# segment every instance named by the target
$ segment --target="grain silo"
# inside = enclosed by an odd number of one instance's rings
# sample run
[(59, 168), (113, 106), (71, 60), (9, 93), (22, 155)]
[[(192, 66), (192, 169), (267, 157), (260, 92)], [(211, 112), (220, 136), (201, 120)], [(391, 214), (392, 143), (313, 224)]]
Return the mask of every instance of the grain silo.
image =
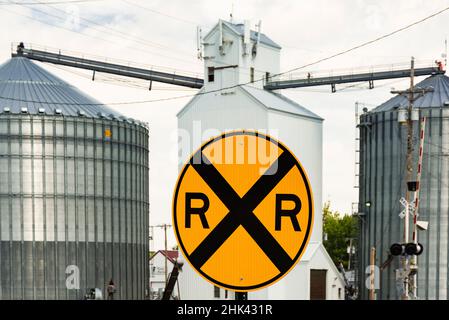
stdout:
[[(101, 104), (27, 59), (19, 56), (11, 59), (0, 67), (0, 299), (82, 299), (90, 288), (99, 288), (105, 297), (107, 284), (112, 279), (116, 287), (115, 299), (143, 299), (148, 289), (148, 226), (149, 222), (148, 169), (148, 127), (141, 123), (127, 118)], [(79, 269), (79, 290), (76, 274)]]
[[(360, 231), (358, 260), (359, 264), (359, 286), (362, 299), (368, 299), (368, 291), (365, 285), (365, 269), (369, 264), (370, 248), (374, 246), (376, 250), (376, 265), (380, 266), (387, 262), (390, 245), (396, 242), (402, 243), (404, 223), (399, 214), (403, 208), (399, 201), (406, 194), (406, 169), (407, 127), (398, 121), (398, 114), (408, 107), (408, 100), (406, 96), (398, 95), (372, 110), (363, 114), (360, 119), (360, 190), (359, 197)], [(449, 78), (443, 75), (433, 75), (420, 82), (415, 88), (433, 88), (433, 92), (426, 92), (413, 103), (420, 117), (426, 116), (426, 126), (424, 140), (422, 174), (420, 185), (419, 212), (419, 220), (429, 221), (428, 231), (419, 231), (419, 241), (424, 247), (423, 253), (418, 257), (417, 296), (421, 299), (449, 299), (448, 273), (449, 269), (448, 253), (449, 177), (449, 165), (448, 161), (449, 149)], [(400, 257), (395, 257), (390, 264), (386, 263), (380, 274), (380, 287), (377, 294), (377, 299), (398, 299), (401, 294), (401, 288), (396, 279), (396, 270), (400, 268)], [(413, 159), (415, 174), (418, 160), (419, 140), (419, 122), (415, 121), (413, 139), (414, 148)]]

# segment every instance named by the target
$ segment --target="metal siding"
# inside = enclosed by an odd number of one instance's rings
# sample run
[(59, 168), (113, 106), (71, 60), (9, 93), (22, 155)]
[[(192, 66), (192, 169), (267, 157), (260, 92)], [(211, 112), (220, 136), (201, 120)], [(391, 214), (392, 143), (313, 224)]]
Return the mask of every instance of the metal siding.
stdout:
[[(398, 199), (405, 194), (405, 179), (406, 128), (398, 123), (396, 111), (383, 111), (361, 116), (363, 121), (371, 118), (370, 129), (361, 127), (360, 184), (359, 196), (361, 212), (366, 211), (367, 215), (361, 219), (359, 251), (359, 285), (362, 300), (367, 298), (367, 291), (364, 285), (364, 268), (369, 265), (369, 247), (376, 244), (378, 266), (387, 258), (389, 247), (393, 242), (402, 242), (403, 221), (397, 216), (402, 209)], [(440, 108), (421, 109), (421, 116), (427, 116), (422, 179), (421, 183), (419, 219), (429, 221), (429, 230), (419, 232), (419, 240), (424, 246), (424, 254), (418, 257), (419, 268), (418, 275), (418, 296), (423, 299), (446, 299), (448, 291), (448, 231), (449, 179), (447, 154), (449, 150), (447, 110)], [(381, 299), (398, 299), (398, 294), (394, 270), (399, 267), (399, 259), (395, 258), (388, 268), (382, 272), (381, 290), (377, 296)], [(414, 140), (414, 159), (417, 159), (419, 139)], [(375, 199), (369, 211), (365, 209), (364, 203), (370, 199)], [(415, 125), (414, 137), (418, 137), (419, 127)], [(416, 171), (416, 162), (413, 169)], [(372, 181), (377, 178), (377, 183)]]
[[(148, 130), (140, 126), (123, 122), (104, 120), (96, 122), (100, 136), (94, 136), (86, 130), (93, 120), (88, 118), (50, 117), (27, 115), (2, 115), (0, 117), (0, 161), (2, 166), (0, 185), (0, 299), (82, 299), (88, 288), (99, 287), (104, 293), (108, 282), (112, 277), (118, 288), (115, 299), (143, 299), (148, 285), (147, 257), (148, 247), (145, 227), (148, 223), (148, 195), (143, 193), (148, 191)], [(66, 277), (65, 268), (71, 264), (79, 266), (81, 290), (67, 290), (65, 286)], [(117, 128), (122, 127), (129, 137), (134, 134), (134, 139), (121, 143), (114, 137), (109, 141), (103, 139), (104, 126)], [(132, 151), (132, 156), (123, 162), (113, 155), (111, 146), (125, 147)], [(131, 182), (132, 193), (125, 195), (121, 191), (126, 182)], [(119, 172), (122, 163), (127, 175), (122, 177)], [(128, 229), (128, 238), (123, 237), (122, 226)], [(128, 219), (128, 226), (120, 223), (123, 218)], [(129, 266), (123, 269), (122, 260)], [(140, 139), (135, 138), (138, 131)]]

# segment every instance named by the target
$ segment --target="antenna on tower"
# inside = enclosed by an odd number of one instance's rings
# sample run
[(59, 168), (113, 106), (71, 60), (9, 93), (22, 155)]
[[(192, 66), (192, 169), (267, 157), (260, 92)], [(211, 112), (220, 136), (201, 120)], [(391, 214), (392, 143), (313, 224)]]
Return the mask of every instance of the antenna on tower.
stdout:
[(221, 55), (224, 55), (224, 47), (223, 30), (223, 22), (220, 18), (219, 23), (219, 50)]
[(251, 42), (250, 37), (250, 22), (249, 20), (245, 20), (244, 23), (244, 55), (249, 55), (250, 53), (250, 46)]
[(257, 49), (260, 42), (261, 28), (262, 21), (260, 19), (259, 22), (256, 26), (257, 34), (257, 38), (256, 42), (253, 47), (252, 50), (252, 55), (254, 58), (257, 54)]
[(200, 60), (202, 60), (202, 31), (201, 26), (197, 26), (197, 58)]
[(234, 3), (232, 3), (231, 7), (230, 18), (230, 22), (233, 23), (234, 6)]
[(444, 67), (447, 68), (447, 37), (445, 37), (445, 50), (442, 56), (444, 59)]

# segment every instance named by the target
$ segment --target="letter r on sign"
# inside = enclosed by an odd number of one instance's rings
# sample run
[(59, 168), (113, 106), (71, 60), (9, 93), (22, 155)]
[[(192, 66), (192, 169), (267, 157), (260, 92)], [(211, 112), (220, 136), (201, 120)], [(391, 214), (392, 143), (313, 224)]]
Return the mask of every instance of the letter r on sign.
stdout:
[[(294, 231), (301, 231), (300, 225), (296, 216), (298, 215), (301, 209), (301, 201), (297, 195), (291, 194), (276, 194), (276, 204), (275, 209), (276, 207), (275, 220), (275, 231), (281, 231), (281, 220), (283, 216), (289, 217), (291, 221)], [(282, 206), (283, 202), (294, 202), (294, 209), (283, 209)]]
[[(209, 207), (209, 200), (207, 196), (203, 193), (190, 192), (186, 192), (185, 205), (185, 228), (191, 228), (191, 215), (195, 214), (199, 215), (203, 229), (208, 229), (209, 227), (205, 214)], [(192, 207), (192, 199), (201, 200), (203, 204), (202, 207)]]

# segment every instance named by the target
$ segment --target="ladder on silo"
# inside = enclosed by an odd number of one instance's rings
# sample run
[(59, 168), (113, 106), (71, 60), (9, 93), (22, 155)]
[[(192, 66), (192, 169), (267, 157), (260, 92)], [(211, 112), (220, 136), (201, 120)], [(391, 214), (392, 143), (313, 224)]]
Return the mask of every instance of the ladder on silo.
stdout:
[(354, 158), (355, 156), (354, 169), (354, 188), (358, 189), (359, 188), (360, 166), (360, 132), (359, 128), (360, 122), (360, 109), (359, 109), (361, 104), (359, 102), (355, 102), (355, 151)]
[[(353, 185), (354, 189), (359, 190), (360, 182), (360, 118), (361, 112), (365, 104), (359, 102), (355, 102), (355, 110), (354, 117), (355, 115), (355, 120), (354, 149), (354, 181)], [(356, 253), (352, 256), (353, 258), (354, 282), (355, 288), (359, 289), (360, 270), (359, 269), (359, 237), (358, 239), (356, 248)], [(351, 212), (353, 216), (358, 216), (359, 212), (359, 204), (358, 191), (357, 194), (357, 201), (352, 203)], [(358, 299), (359, 292), (357, 291), (355, 295)]]
[[(357, 242), (355, 246), (356, 249), (354, 254), (351, 255), (352, 261), (352, 268), (354, 271), (354, 290), (358, 290), (359, 286), (359, 258), (358, 260), (359, 252), (359, 239), (357, 236)], [(353, 202), (351, 208), (351, 215), (354, 217), (358, 216), (358, 207), (359, 203), (357, 202)], [(358, 291), (356, 291), (353, 297), (356, 298), (358, 297)]]

